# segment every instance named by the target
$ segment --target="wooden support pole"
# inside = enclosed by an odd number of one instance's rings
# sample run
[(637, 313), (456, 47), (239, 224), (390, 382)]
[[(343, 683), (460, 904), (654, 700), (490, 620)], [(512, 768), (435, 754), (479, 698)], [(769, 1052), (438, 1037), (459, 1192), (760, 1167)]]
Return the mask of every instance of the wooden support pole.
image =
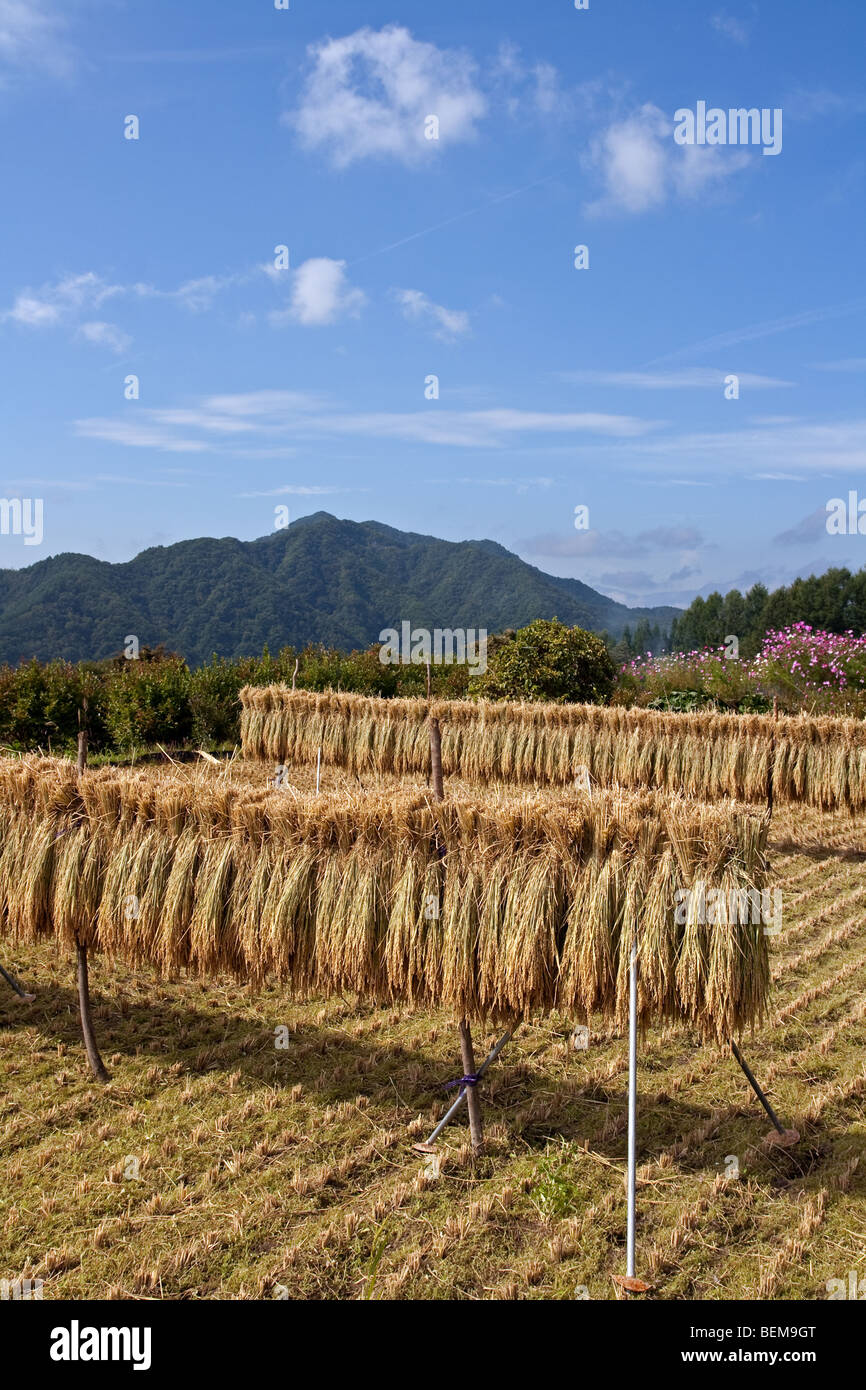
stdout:
[(77, 772), (80, 777), (86, 769), (88, 747), (88, 741), (86, 720), (87, 708), (87, 700), (85, 696), (78, 711), (78, 731)]
[[(76, 937), (77, 967), (77, 984), (82, 1035), (90, 1067), (96, 1080), (103, 1084), (111, 1080), (101, 1058), (96, 1040), (92, 1017), (89, 989), (89, 980), (87, 946)], [(83, 776), (86, 768), (88, 747), (86, 719), (88, 700), (84, 697), (78, 713), (79, 724), (77, 770), (79, 777)]]
[(775, 726), (778, 721), (778, 696), (774, 696), (773, 705), (773, 718), (774, 728), (771, 743), (768, 777), (767, 794), (768, 801), (767, 806), (767, 817), (772, 817), (774, 802), (774, 779), (776, 756), (776, 731)]
[(101, 1058), (95, 1036), (90, 1004), (87, 947), (77, 940), (77, 979), (81, 1025), (84, 1044), (90, 1066), (96, 1080), (103, 1084), (111, 1080)]
[[(470, 1129), (470, 1135), (473, 1154), (481, 1154), (483, 1147), (483, 1128), (481, 1107), (476, 1085), (467, 1086), (466, 1097)], [(469, 1024), (465, 1019), (460, 1022), (459, 1029), (462, 1065), (465, 1077), (476, 1076), (473, 1042)]]
[(431, 777), (433, 790), (436, 800), (444, 800), (444, 788), (441, 753), (441, 733), (438, 719), (430, 716)]

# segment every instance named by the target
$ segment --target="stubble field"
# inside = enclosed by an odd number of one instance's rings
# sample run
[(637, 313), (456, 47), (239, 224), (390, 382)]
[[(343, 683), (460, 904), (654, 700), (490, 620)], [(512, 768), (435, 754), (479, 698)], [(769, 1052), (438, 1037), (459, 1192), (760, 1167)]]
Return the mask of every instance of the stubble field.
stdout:
[[(573, 1047), (575, 1019), (557, 1015), (523, 1026), (483, 1083), (486, 1152), (473, 1160), (464, 1118), (443, 1134), (438, 1165), (413, 1150), (454, 1095), (442, 1084), (461, 1075), (455, 1020), (447, 1014), (370, 1007), (350, 997), (300, 1003), (276, 987), (255, 994), (233, 980), (167, 979), (94, 960), (91, 983), (98, 1037), (113, 1079), (105, 1088), (92, 1084), (80, 1042), (73, 963), (46, 944), (5, 948), (3, 960), (38, 996), (28, 1004), (0, 986), (0, 1143), (4, 1192), (0, 1217), (0, 1279), (42, 1279), (44, 1299), (125, 1298), (188, 1299), (612, 1299), (618, 1295), (612, 1276), (624, 1272), (627, 1038), (597, 1021), (586, 1050)], [(774, 987), (770, 1019), (741, 1045), (781, 1117), (802, 1136), (793, 1150), (766, 1146), (769, 1124), (732, 1057), (677, 1026), (650, 1030), (640, 1049), (638, 1271), (656, 1299), (826, 1299), (828, 1280), (866, 1276), (866, 951), (866, 819), (793, 807), (774, 816), (772, 866), (783, 895), (783, 931), (771, 944)], [(494, 1039), (493, 1029), (476, 1029), (476, 1060)]]

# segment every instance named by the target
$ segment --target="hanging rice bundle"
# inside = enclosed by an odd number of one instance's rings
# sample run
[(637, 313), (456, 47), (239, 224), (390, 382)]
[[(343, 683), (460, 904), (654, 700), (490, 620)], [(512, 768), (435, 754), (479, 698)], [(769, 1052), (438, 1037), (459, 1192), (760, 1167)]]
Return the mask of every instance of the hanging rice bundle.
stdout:
[(321, 744), (323, 761), (356, 773), (426, 774), (430, 768), (428, 713), (441, 720), (443, 773), (475, 783), (510, 782), (569, 786), (583, 767), (600, 787), (653, 788), (709, 800), (725, 797), (764, 804), (771, 779), (775, 802), (803, 802), (818, 808), (866, 809), (866, 723), (856, 720), (806, 716), (774, 718), (763, 715), (679, 714), (615, 707), (458, 701), (386, 700), (332, 692), (319, 694), (276, 686), (241, 690), (243, 755), (282, 763), (314, 763)]
[(0, 759), (0, 932), (28, 941), (51, 934), (68, 947), (77, 937), (108, 956), (163, 971), (228, 972), (255, 985), (271, 978), (288, 983), (298, 994), (355, 992), (371, 1001), (452, 1006), (460, 1017), (510, 1019), (556, 1008), (583, 1015), (597, 1010), (621, 1022), (626, 1007), (628, 954), (636, 939), (640, 956), (641, 1025), (660, 1018), (685, 1019), (707, 1036), (723, 1038), (761, 1018), (770, 988), (764, 922), (752, 910), (733, 922), (706, 919), (703, 897), (760, 904), (766, 874), (766, 818), (730, 806), (714, 807), (655, 793), (515, 794), (436, 801), (423, 791), (294, 795), (175, 773), (92, 771), (81, 781), (66, 761), (28, 757)]

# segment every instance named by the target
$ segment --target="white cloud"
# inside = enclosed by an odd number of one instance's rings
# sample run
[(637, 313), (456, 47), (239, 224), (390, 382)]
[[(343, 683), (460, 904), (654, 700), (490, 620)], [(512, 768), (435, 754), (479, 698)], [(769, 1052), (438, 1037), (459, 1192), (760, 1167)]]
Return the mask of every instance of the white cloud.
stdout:
[(403, 289), (395, 292), (403, 311), (404, 317), (409, 321), (420, 321), (432, 324), (434, 336), (443, 341), (450, 341), (470, 331), (469, 315), (466, 311), (450, 310), (433, 302), (420, 290)]
[(673, 128), (661, 111), (651, 104), (645, 104), (637, 114), (609, 127), (594, 143), (592, 158), (601, 171), (605, 185), (605, 202), (631, 212), (642, 212), (663, 202), (667, 191), (667, 168), (670, 155), (662, 142)]
[(67, 74), (72, 68), (72, 55), (66, 43), (64, 32), (67, 23), (55, 5), (50, 5), (43, 0), (0, 0), (0, 86), (8, 70), (41, 70), (60, 76)]
[[(340, 39), (327, 39), (307, 49), (314, 63), (304, 87), (298, 109), (283, 116), (284, 122), (294, 127), (306, 148), (326, 150), (338, 168), (366, 158), (393, 158), (409, 164), (425, 161), (445, 146), (473, 138), (486, 109), (485, 97), (475, 83), (475, 66), (469, 55), (415, 40), (405, 27), (390, 24), (379, 31), (366, 27)], [(431, 114), (439, 118), (439, 140), (426, 139), (424, 122)]]
[(330, 324), (345, 316), (357, 316), (366, 299), (362, 291), (350, 287), (346, 274), (346, 262), (321, 257), (307, 260), (292, 274), (291, 304), (288, 310), (275, 312), (270, 317), (273, 324), (280, 324), (290, 319), (307, 326), (320, 326)]
[(693, 198), (747, 165), (752, 157), (744, 151), (733, 152), (710, 146), (677, 146), (673, 140), (673, 121), (652, 103), (646, 103), (635, 113), (610, 125), (592, 143), (587, 163), (601, 175), (604, 186), (603, 196), (587, 206), (587, 211), (595, 213), (617, 211), (640, 213), (662, 206), (670, 197)]
[(104, 321), (90, 321), (82, 324), (78, 331), (80, 336), (93, 345), (108, 347), (117, 354), (121, 354), (130, 346), (132, 339), (115, 325)]

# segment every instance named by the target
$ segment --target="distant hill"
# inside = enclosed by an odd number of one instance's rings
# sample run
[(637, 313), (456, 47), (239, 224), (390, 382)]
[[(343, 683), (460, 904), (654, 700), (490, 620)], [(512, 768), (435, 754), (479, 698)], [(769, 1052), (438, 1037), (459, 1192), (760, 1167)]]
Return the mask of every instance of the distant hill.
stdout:
[(670, 607), (629, 609), (576, 580), (549, 576), (491, 540), (451, 542), (394, 529), (376, 522), (354, 523), (320, 511), (258, 540), (200, 539), (148, 549), (126, 563), (112, 564), (74, 553), (62, 554), (20, 570), (0, 570), (0, 661), (13, 663), (29, 658), (100, 659), (118, 652), (130, 633), (144, 645), (164, 644), (197, 666), (216, 654), (231, 658), (315, 642), (350, 651), (377, 642), (381, 630), (407, 620), (422, 628), (485, 628), (491, 633), (550, 617), (617, 636), (644, 618), (666, 630), (681, 610)]

